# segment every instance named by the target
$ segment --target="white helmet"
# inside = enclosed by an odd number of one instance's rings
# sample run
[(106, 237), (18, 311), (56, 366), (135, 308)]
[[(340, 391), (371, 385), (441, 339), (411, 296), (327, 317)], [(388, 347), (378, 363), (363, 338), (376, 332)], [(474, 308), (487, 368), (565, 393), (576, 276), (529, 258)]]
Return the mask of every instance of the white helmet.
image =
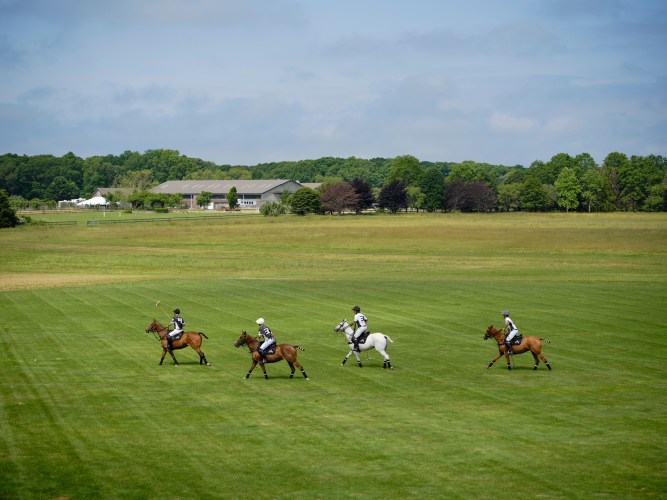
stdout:
[(261, 318), (261, 317), (257, 319), (256, 322), (259, 325), (264, 325), (265, 323), (265, 322), (264, 318)]
[(509, 316), (510, 314), (508, 310), (506, 309), (504, 310), (503, 310), (501, 314), (504, 316)]

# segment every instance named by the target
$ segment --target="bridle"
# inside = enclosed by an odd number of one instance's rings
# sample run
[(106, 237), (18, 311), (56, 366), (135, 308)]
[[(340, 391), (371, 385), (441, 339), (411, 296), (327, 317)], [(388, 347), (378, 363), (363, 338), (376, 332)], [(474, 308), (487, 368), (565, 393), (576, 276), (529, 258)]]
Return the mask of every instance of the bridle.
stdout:
[(249, 345), (249, 340), (251, 339), (256, 341), (256, 339), (255, 339), (246, 332), (243, 332), (243, 335), (235, 342), (235, 346), (236, 348), (243, 347), (248, 353), (252, 354), (252, 350)]
[(160, 333), (169, 331), (167, 327), (162, 327), (162, 329), (158, 329), (158, 328), (153, 322), (146, 331), (146, 333), (153, 333), (153, 334), (157, 341), (161, 342), (162, 338), (160, 337)]
[(493, 337), (496, 342), (498, 346), (504, 345), (504, 340), (505, 334), (501, 333), (503, 332), (497, 329), (497, 333), (489, 333), (487, 329), (484, 336), (484, 340), (486, 340), (489, 338)]
[(345, 329), (351, 326), (349, 324), (346, 320), (343, 320), (335, 329), (336, 332), (341, 333), (341, 332), (345, 334), (346, 334)]

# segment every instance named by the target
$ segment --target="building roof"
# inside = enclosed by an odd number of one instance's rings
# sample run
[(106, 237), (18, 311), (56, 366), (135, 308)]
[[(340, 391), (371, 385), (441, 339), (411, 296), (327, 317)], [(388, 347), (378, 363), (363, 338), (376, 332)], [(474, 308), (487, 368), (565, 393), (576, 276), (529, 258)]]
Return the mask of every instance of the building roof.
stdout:
[(96, 189), (93, 193), (98, 193), (103, 196), (109, 193), (121, 192), (123, 194), (131, 194), (136, 190), (133, 188), (115, 188), (101, 187)]
[(168, 181), (161, 184), (152, 189), (153, 192), (167, 194), (199, 194), (203, 191), (214, 193), (228, 193), (232, 187), (236, 187), (238, 194), (262, 194), (267, 192), (274, 191), (284, 185), (292, 182), (298, 185), (295, 181), (277, 179), (279, 180), (196, 180)]

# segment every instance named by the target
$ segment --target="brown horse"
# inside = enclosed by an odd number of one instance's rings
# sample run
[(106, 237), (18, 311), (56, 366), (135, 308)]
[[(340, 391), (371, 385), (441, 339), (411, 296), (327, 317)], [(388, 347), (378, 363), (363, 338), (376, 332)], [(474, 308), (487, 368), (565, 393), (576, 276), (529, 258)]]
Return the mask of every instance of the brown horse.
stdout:
[[(532, 336), (524, 336), (520, 344), (512, 347), (514, 354), (520, 354), (529, 351), (532, 353), (535, 362), (533, 370), (537, 370), (540, 359), (543, 361), (550, 371), (551, 367), (547, 360), (541, 352), (542, 342), (550, 343), (549, 340)], [(498, 345), (499, 354), (489, 363), (487, 369), (491, 367), (503, 354), (507, 361), (508, 370), (511, 370), (510, 357), (505, 341), (506, 335), (492, 325), (487, 328), (484, 336), (484, 340), (493, 337)]]
[(166, 337), (169, 331), (168, 328), (162, 326), (160, 322), (155, 319), (152, 322), (146, 329), (146, 333), (155, 333), (160, 340), (163, 351), (159, 365), (162, 365), (167, 352), (170, 354), (176, 366), (179, 364), (174, 355), (173, 350), (177, 350), (189, 346), (197, 352), (200, 358), (200, 365), (204, 364), (207, 366), (211, 366), (201, 349), (202, 337), (209, 339), (203, 332), (188, 331), (181, 334), (181, 338), (172, 342), (172, 349), (168, 350), (168, 345)]
[[(302, 365), (297, 360), (297, 349), (304, 351), (304, 349), (298, 345), (284, 344), (277, 344), (275, 347), (275, 353), (265, 355), (267, 363), (273, 363), (285, 359), (290, 367), (291, 371), (289, 379), (293, 378), (295, 371), (295, 366), (300, 369), (305, 379), (309, 379)], [(265, 368), (265, 364), (261, 361), (262, 357), (257, 350), (260, 345), (259, 341), (250, 335), (246, 331), (242, 331), (242, 333), (235, 343), (235, 347), (237, 348), (243, 345), (248, 345), (252, 359), (252, 364), (245, 378), (247, 380), (258, 363), (260, 365), (264, 374), (265, 379), (269, 379)]]

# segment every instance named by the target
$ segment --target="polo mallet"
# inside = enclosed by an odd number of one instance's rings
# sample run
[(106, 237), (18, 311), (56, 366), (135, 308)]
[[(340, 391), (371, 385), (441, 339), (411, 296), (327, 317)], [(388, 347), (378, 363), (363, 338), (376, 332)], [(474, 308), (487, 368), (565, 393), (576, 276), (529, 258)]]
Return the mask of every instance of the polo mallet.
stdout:
[(155, 306), (161, 308), (161, 309), (169, 318), (170, 314), (167, 308), (162, 304), (161, 303), (158, 299), (155, 305)]

